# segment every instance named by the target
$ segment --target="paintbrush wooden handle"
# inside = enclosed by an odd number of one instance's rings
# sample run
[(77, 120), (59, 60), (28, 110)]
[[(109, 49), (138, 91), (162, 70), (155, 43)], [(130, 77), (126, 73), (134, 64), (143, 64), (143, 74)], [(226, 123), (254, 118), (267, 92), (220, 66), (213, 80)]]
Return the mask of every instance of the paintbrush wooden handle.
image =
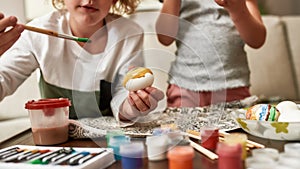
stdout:
[(27, 30), (35, 32), (44, 34), (56, 37), (61, 38), (72, 40), (80, 42), (90, 42), (92, 41), (88, 39), (90, 38), (82, 38), (76, 37), (69, 35), (60, 34), (56, 32), (50, 30), (39, 28), (34, 27), (26, 25), (24, 25), (24, 28)]
[(53, 31), (39, 28), (29, 26), (25, 25), (24, 24), (24, 28), (27, 30), (28, 30), (44, 34), (52, 36), (58, 37), (58, 33)]

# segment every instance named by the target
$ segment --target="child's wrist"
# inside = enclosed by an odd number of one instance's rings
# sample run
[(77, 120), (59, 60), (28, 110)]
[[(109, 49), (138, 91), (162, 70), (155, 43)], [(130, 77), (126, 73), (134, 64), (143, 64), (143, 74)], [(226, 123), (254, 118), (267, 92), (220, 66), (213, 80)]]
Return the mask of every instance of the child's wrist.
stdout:
[(247, 8), (245, 7), (246, 8), (242, 8), (235, 10), (230, 10), (229, 13), (231, 18), (234, 22), (238, 22), (240, 20), (244, 20), (242, 19), (246, 18), (247, 15), (251, 15), (250, 14)]

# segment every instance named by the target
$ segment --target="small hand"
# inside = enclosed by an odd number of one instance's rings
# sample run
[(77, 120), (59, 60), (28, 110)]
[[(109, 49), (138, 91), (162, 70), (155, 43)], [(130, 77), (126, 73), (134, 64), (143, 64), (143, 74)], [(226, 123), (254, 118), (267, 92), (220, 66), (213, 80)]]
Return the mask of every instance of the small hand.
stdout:
[[(5, 17), (0, 11), (0, 40), (1, 38), (0, 45), (0, 55), (1, 55), (13, 45), (17, 40), (20, 36), (22, 31), (24, 30), (24, 27), (22, 25), (18, 25), (17, 22), (17, 18), (13, 16), (7, 17)], [(6, 29), (10, 27), (12, 27), (12, 28), (8, 30)]]
[[(123, 106), (123, 111), (120, 115), (120, 119), (133, 119), (140, 116), (144, 116), (146, 115), (157, 107), (158, 101), (162, 100), (164, 96), (163, 92), (153, 87), (148, 87), (143, 90), (139, 90), (135, 92), (130, 92), (128, 97), (125, 102)], [(129, 105), (129, 107), (127, 106), (125, 105)]]
[(246, 7), (246, 0), (215, 0), (216, 3), (221, 6), (228, 10), (228, 12), (233, 12), (238, 11), (242, 9), (245, 9)]

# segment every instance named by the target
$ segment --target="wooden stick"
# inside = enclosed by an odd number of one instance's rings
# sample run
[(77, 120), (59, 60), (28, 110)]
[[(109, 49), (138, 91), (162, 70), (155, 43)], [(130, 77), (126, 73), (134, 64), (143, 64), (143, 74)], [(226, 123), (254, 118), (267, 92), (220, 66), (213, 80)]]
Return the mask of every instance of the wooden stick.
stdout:
[(196, 150), (200, 152), (209, 158), (213, 160), (214, 160), (218, 159), (218, 155), (210, 151), (198, 144), (190, 140), (189, 141), (191, 146), (196, 149)]
[[(265, 145), (260, 144), (250, 140), (245, 141), (249, 144), (247, 145), (251, 145), (258, 148), (265, 148)], [(224, 131), (219, 131), (220, 136), (221, 136), (225, 137), (223, 136), (227, 135), (231, 134)]]
[[(188, 131), (183, 134), (187, 135), (189, 137), (196, 139), (201, 140), (200, 133), (201, 132), (193, 131)], [(265, 148), (265, 146), (263, 145), (250, 140), (245, 141), (247, 142), (247, 147), (252, 148), (256, 147), (257, 148)], [(228, 135), (231, 134), (223, 131), (219, 131), (220, 136), (223, 136), (218, 138), (221, 140), (225, 140), (222, 137), (226, 136), (224, 135)]]
[(247, 140), (247, 143), (252, 145), (258, 148), (265, 148), (265, 145), (260, 144), (250, 140)]
[(58, 33), (50, 30), (43, 29), (30, 26), (24, 25), (24, 28), (27, 30), (35, 32), (44, 34), (52, 36), (58, 37)]
[(183, 132), (183, 135), (185, 135), (191, 138), (198, 139), (196, 140), (201, 140), (201, 137), (197, 135), (189, 133), (190, 132)]
[(89, 42), (91, 41), (87, 38), (81, 38), (69, 35), (61, 34), (57, 33), (57, 32), (45, 29), (33, 27), (32, 26), (24, 25), (24, 28), (27, 30), (39, 33), (45, 34), (47, 35), (65, 39), (72, 40), (80, 42)]
[[(249, 148), (254, 148), (254, 145), (250, 144), (247, 143), (246, 146), (246, 150), (249, 151), (251, 149)], [(223, 137), (219, 137), (220, 142), (224, 142), (224, 138)]]

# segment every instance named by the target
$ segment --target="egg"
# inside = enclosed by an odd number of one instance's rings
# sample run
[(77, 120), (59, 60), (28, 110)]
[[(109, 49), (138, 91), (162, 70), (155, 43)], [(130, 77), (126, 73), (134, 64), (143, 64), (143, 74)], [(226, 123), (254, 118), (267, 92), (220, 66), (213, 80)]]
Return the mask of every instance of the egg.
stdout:
[(278, 119), (279, 122), (300, 122), (300, 110), (297, 105), (297, 104), (291, 101), (281, 101), (276, 107), (281, 113)]
[(279, 116), (280, 116), (280, 111), (274, 106), (270, 104), (258, 104), (249, 108), (246, 113), (246, 118), (250, 120), (270, 121), (277, 121)]
[(127, 90), (131, 91), (135, 91), (143, 89), (152, 85), (154, 81), (154, 77), (152, 72), (150, 69), (142, 67), (136, 67), (138, 68), (131, 69), (126, 75), (123, 81), (123, 85)]
[(276, 107), (279, 111), (283, 113), (284, 112), (287, 110), (299, 110), (297, 104), (295, 102), (289, 101), (283, 101), (279, 103), (278, 103)]

